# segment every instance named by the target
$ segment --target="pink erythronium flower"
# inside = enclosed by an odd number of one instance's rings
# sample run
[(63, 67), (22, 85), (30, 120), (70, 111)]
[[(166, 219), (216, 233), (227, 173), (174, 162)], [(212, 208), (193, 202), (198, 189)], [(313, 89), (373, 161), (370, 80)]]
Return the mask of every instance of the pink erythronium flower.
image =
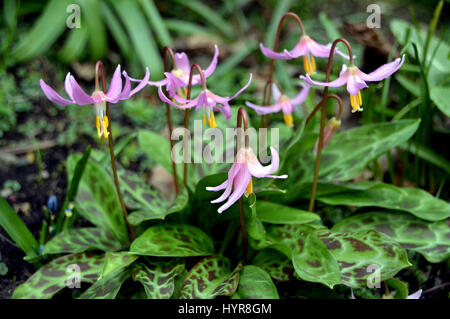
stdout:
[(253, 109), (260, 115), (271, 113), (276, 113), (282, 111), (286, 125), (293, 127), (293, 120), (292, 113), (295, 109), (295, 106), (300, 105), (305, 101), (308, 95), (309, 89), (309, 85), (301, 84), (303, 88), (296, 96), (292, 99), (281, 93), (279, 89), (274, 82), (272, 85), (272, 90), (275, 103), (269, 106), (259, 106), (249, 102), (245, 102), (247, 106)]
[[(180, 53), (175, 53), (174, 56), (175, 57), (174, 66), (177, 66), (170, 72), (164, 72), (165, 79), (158, 81), (149, 81), (148, 84), (154, 86), (160, 87), (165, 86), (170, 98), (172, 98), (178, 94), (180, 88), (186, 88), (188, 85), (191, 66), (187, 55), (184, 51)], [(204, 70), (203, 69), (203, 74), (205, 79), (211, 75), (215, 70), (218, 60), (219, 50), (217, 45), (215, 45), (215, 53), (213, 58), (209, 66)], [(192, 80), (192, 85), (201, 84), (201, 78), (199, 74), (194, 74)], [(134, 79), (130, 79), (133, 81), (138, 81)]]
[(160, 86), (158, 89), (158, 93), (160, 98), (163, 102), (168, 103), (178, 108), (183, 109), (189, 109), (195, 107), (195, 110), (203, 109), (203, 124), (205, 124), (207, 117), (211, 128), (217, 126), (215, 121), (213, 112), (218, 111), (224, 114), (225, 118), (229, 120), (231, 116), (231, 108), (228, 102), (235, 98), (245, 90), (251, 84), (252, 80), (252, 73), (250, 76), (248, 83), (243, 87), (235, 94), (231, 97), (222, 97), (215, 94), (210, 91), (205, 87), (197, 97), (193, 99), (187, 100), (177, 95), (174, 96), (174, 101), (172, 101), (165, 95)]
[(148, 68), (146, 68), (146, 72), (144, 77), (139, 84), (133, 89), (131, 89), (130, 79), (126, 71), (123, 71), (123, 75), (125, 79), (125, 85), (122, 87), (121, 69), (120, 65), (118, 65), (113, 75), (109, 89), (105, 94), (98, 86), (91, 96), (84, 92), (75, 79), (70, 73), (67, 73), (65, 80), (65, 89), (70, 99), (66, 99), (61, 96), (41, 79), (40, 84), (41, 88), (48, 99), (53, 102), (65, 106), (71, 104), (85, 105), (93, 103), (96, 114), (96, 125), (99, 138), (108, 136), (108, 132), (107, 130), (109, 123), (108, 117), (106, 115), (106, 102), (116, 103), (120, 100), (126, 100), (146, 86), (150, 76)]
[[(341, 121), (336, 119), (335, 117), (332, 117), (329, 121), (327, 125), (324, 130), (323, 143), (322, 149), (326, 147), (332, 138), (339, 129), (341, 124)], [(318, 137), (313, 151), (314, 155), (317, 155), (319, 140), (320, 137)]]
[[(218, 203), (228, 199), (226, 203), (219, 208), (217, 212), (221, 213), (232, 205), (241, 198), (245, 192), (247, 196), (253, 192), (252, 176), (259, 178), (287, 178), (287, 175), (275, 176), (271, 174), (278, 170), (279, 164), (279, 156), (277, 151), (271, 146), (272, 161), (270, 165), (264, 167), (259, 162), (256, 156), (251, 148), (241, 148), (238, 152), (234, 163), (229, 171), (227, 180), (218, 186), (214, 187), (206, 187), (206, 190), (211, 191), (217, 191), (224, 190), (224, 193), (220, 197), (215, 200), (211, 201), (211, 203)], [(234, 185), (233, 193), (231, 192)]]
[(338, 87), (347, 84), (347, 91), (349, 92), (352, 109), (352, 112), (362, 111), (362, 99), (360, 91), (368, 86), (365, 82), (380, 81), (388, 77), (397, 71), (402, 65), (404, 63), (405, 55), (403, 55), (402, 58), (398, 58), (393, 61), (382, 66), (368, 74), (364, 73), (355, 66), (351, 65), (348, 67), (344, 64), (338, 78), (336, 80), (329, 82), (320, 82), (312, 80), (308, 74), (306, 76), (300, 76), (304, 81), (311, 85), (321, 86)]
[[(293, 49), (289, 51), (285, 49), (282, 53), (273, 51), (265, 47), (260, 42), (260, 48), (263, 54), (268, 57), (272, 59), (281, 59), (288, 60), (302, 56), (305, 70), (308, 74), (313, 75), (316, 69), (316, 65), (314, 57), (329, 57), (330, 52), (331, 48), (331, 43), (326, 45), (322, 45), (313, 40), (307, 35), (302, 35), (298, 42)], [(336, 54), (338, 54), (347, 59), (349, 59), (349, 56), (343, 53), (336, 48), (334, 52)]]

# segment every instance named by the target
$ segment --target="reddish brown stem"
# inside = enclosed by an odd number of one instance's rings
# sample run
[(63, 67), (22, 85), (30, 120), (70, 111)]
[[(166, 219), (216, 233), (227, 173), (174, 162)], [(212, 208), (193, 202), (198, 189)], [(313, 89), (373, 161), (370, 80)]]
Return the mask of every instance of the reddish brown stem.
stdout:
[[(164, 71), (169, 73), (168, 54), (171, 58), (172, 62), (174, 68), (177, 68), (176, 60), (173, 51), (169, 46), (165, 46), (163, 50), (164, 66)], [(171, 116), (171, 109), (169, 104), (165, 103), (166, 107), (166, 111), (169, 133), (170, 147), (170, 152), (172, 152), (174, 146), (174, 142), (172, 139), (172, 134), (173, 128)], [(177, 173), (176, 164), (172, 157), (172, 153), (170, 153), (172, 164), (173, 182), (175, 189), (176, 196), (179, 192), (179, 187)]]
[[(293, 18), (297, 23), (301, 29), (302, 35), (305, 35), (305, 31), (301, 20), (298, 15), (292, 12), (288, 12), (282, 16), (278, 25), (277, 31), (274, 44), (273, 51), (277, 51), (280, 36), (282, 27), (284, 21), (289, 17)], [(270, 67), (269, 75), (269, 79), (266, 83), (266, 86), (273, 82), (274, 64), (276, 60), (272, 59)], [(264, 91), (263, 105), (267, 105), (270, 103), (272, 94), (271, 86), (269, 86), (268, 97), (267, 101), (265, 98), (266, 92)], [(266, 128), (268, 127), (269, 117), (268, 115), (263, 115), (261, 118), (261, 127)]]
[[(131, 240), (133, 241), (135, 237), (135, 232), (133, 227), (129, 224), (128, 219), (128, 215), (124, 201), (121, 193), (120, 186), (117, 174), (117, 170), (115, 161), (114, 148), (112, 134), (111, 123), (112, 123), (110, 115), (109, 105), (106, 101), (106, 116), (109, 118), (108, 133), (109, 151), (110, 155), (111, 165), (113, 173), (114, 182), (116, 190), (119, 200), (123, 216), (126, 224), (130, 232)], [(105, 75), (103, 63), (101, 61), (97, 61), (95, 69), (95, 79), (96, 89), (100, 88), (99, 87), (99, 74), (101, 71), (102, 84), (102, 88), (103, 92), (107, 92)]]

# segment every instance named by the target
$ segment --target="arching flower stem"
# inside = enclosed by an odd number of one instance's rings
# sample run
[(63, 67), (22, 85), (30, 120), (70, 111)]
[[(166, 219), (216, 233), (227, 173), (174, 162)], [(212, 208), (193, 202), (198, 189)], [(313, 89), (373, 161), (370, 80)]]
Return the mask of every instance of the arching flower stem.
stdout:
[[(120, 186), (117, 174), (117, 170), (115, 162), (114, 148), (112, 134), (111, 123), (108, 123), (107, 127), (108, 133), (109, 150), (110, 156), (111, 166), (113, 173), (114, 182), (116, 190), (119, 200), (123, 216), (130, 233), (131, 241), (133, 241), (136, 235), (133, 227), (129, 224), (128, 219), (128, 215), (124, 201), (121, 193)], [(96, 90), (99, 89), (99, 76), (101, 73), (102, 87), (102, 91), (105, 92), (107, 91), (106, 85), (106, 81), (103, 62), (97, 61), (95, 68), (95, 80)], [(105, 102), (106, 104), (106, 117), (110, 118), (109, 102)]]

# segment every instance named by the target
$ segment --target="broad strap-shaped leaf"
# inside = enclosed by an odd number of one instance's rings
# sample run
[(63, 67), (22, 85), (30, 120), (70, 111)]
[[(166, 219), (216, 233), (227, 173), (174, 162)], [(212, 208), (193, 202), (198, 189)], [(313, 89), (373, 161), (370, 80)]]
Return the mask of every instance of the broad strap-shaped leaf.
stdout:
[(265, 249), (261, 251), (253, 258), (252, 263), (265, 271), (274, 279), (278, 281), (288, 281), (294, 279), (294, 274), (295, 270), (290, 259), (285, 256), (285, 255), (274, 249)]
[[(76, 197), (76, 206), (77, 210), (82, 216), (95, 225), (104, 229), (110, 230), (113, 234), (120, 242), (124, 243), (128, 242), (127, 228), (123, 216), (116, 190), (112, 180), (104, 169), (99, 165), (90, 160), (87, 164), (80, 182), (78, 193)], [(74, 154), (69, 157), (67, 161), (67, 166), (68, 176), (72, 176), (75, 164), (79, 158), (79, 154)]]
[(299, 209), (293, 208), (288, 206), (282, 205), (276, 203), (265, 201), (257, 201), (256, 206), (257, 216), (262, 222), (276, 224), (305, 224), (314, 221), (320, 220), (320, 216), (316, 214)]
[(396, 242), (400, 244), (403, 248), (412, 250), (421, 254), (430, 262), (436, 263), (446, 261), (450, 256), (450, 220), (434, 222), (427, 222), (405, 213), (397, 212), (388, 212), (379, 211), (355, 215), (345, 219), (333, 226), (333, 230), (342, 232), (345, 231), (361, 231), (373, 229), (389, 236)]
[(11, 238), (26, 255), (31, 258), (37, 257), (39, 252), (39, 246), (36, 240), (28, 228), (18, 215), (13, 209), (6, 201), (6, 200), (0, 197), (0, 225), (6, 232)]
[(94, 255), (87, 253), (80, 253), (78, 254), (65, 255), (54, 260), (45, 265), (38, 270), (24, 283), (17, 287), (13, 295), (13, 299), (47, 299), (51, 298), (58, 292), (66, 287), (76, 287), (78, 278), (82, 282), (92, 283), (96, 281), (102, 270), (104, 257), (103, 255)]
[(69, 229), (65, 230), (58, 234), (46, 243), (43, 254), (72, 253), (77, 253), (90, 250), (114, 251), (122, 248), (120, 244), (108, 230), (95, 227), (88, 227), (90, 228)]
[(105, 255), (104, 264), (99, 280), (103, 278), (109, 274), (128, 267), (138, 259), (138, 256), (132, 254), (126, 251), (120, 252), (107, 252)]
[(408, 260), (406, 251), (402, 248), (389, 237), (373, 230), (358, 232), (336, 232), (325, 229), (317, 229), (315, 232), (338, 262), (340, 269), (342, 282), (346, 285), (354, 288), (367, 286), (367, 279), (373, 278), (376, 279), (374, 272), (379, 272), (379, 278), (381, 281), (391, 278), (402, 269), (411, 265)]
[(279, 297), (277, 290), (269, 274), (265, 271), (259, 267), (254, 265), (245, 265), (242, 270), (240, 276), (238, 288), (235, 295), (233, 297), (244, 299), (278, 299)]
[(115, 299), (122, 285), (131, 275), (131, 269), (127, 268), (124, 268), (113, 271), (102, 278), (97, 281), (82, 294), (80, 295), (78, 299)]
[[(335, 193), (329, 193), (325, 195), (318, 195), (318, 199), (323, 202), (330, 205), (344, 205), (364, 207), (367, 206), (375, 206), (392, 209), (404, 210), (420, 218), (430, 221), (434, 221), (443, 220), (450, 217), (450, 204), (443, 200), (437, 198), (425, 191), (417, 188), (397, 187), (395, 185), (373, 182), (363, 182), (356, 184), (338, 185), (339, 192)], [(346, 187), (347, 191), (343, 191)]]
[(317, 236), (315, 233), (310, 233), (306, 238), (303, 246), (299, 254), (293, 254), (292, 261), (294, 268), (298, 276), (302, 279), (308, 281), (321, 283), (331, 288), (335, 285), (342, 283), (339, 266), (335, 258), (325, 245)]
[(149, 228), (131, 244), (130, 252), (139, 255), (167, 257), (205, 256), (214, 254), (214, 248), (213, 243), (210, 237), (198, 228), (190, 225), (175, 225), (163, 224), (161, 225), (153, 226)]
[[(418, 127), (420, 120), (401, 120), (396, 122), (371, 124), (337, 133), (324, 150), (321, 159), (319, 178), (321, 182), (350, 180), (356, 176), (372, 161), (388, 150), (405, 142), (414, 134)], [(293, 147), (289, 153), (282, 171), (288, 174), (289, 178), (285, 180), (277, 180), (277, 185), (283, 189), (288, 189), (288, 193), (282, 196), (282, 200), (287, 201), (292, 201), (304, 192), (309, 194), (310, 188), (304, 187), (313, 182), (314, 171), (310, 167), (314, 167), (315, 157), (312, 149), (313, 143), (310, 148), (304, 149), (300, 152), (297, 151), (298, 147)], [(302, 138), (297, 144), (305, 143)]]
[(212, 299), (218, 296), (231, 296), (236, 291), (239, 280), (239, 274), (242, 268), (242, 263), (238, 264), (234, 271), (230, 271), (230, 262), (227, 258), (220, 256), (210, 256), (204, 258), (199, 262), (190, 270), (183, 283), (180, 294), (180, 298), (187, 299)]
[[(189, 198), (186, 188), (182, 188), (172, 204), (166, 200), (166, 201), (163, 205), (162, 202), (156, 203), (154, 208), (145, 208), (144, 210), (140, 210), (132, 212), (128, 217), (128, 221), (133, 225), (138, 225), (144, 221), (156, 219), (165, 219), (166, 216), (173, 213), (182, 211), (188, 204)], [(162, 204), (158, 207), (155, 207), (160, 204)]]
[(170, 299), (173, 295), (175, 284), (175, 278), (183, 272), (185, 268), (184, 264), (184, 260), (178, 259), (163, 260), (159, 259), (148, 259), (146, 263), (139, 263), (133, 270), (132, 275), (134, 281), (139, 281), (144, 287), (147, 298), (152, 299)]

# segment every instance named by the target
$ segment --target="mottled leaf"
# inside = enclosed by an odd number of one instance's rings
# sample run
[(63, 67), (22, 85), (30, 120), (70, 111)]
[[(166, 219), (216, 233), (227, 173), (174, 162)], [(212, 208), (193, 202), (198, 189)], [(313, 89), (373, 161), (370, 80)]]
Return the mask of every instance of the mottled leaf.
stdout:
[(243, 267), (240, 276), (239, 283), (237, 291), (237, 296), (242, 299), (278, 299), (279, 297), (277, 290), (269, 274), (265, 271), (259, 267), (254, 265), (247, 265)]
[(155, 226), (149, 228), (132, 243), (130, 250), (134, 254), (151, 256), (170, 257), (204, 256), (214, 254), (214, 247), (211, 238), (200, 229), (190, 225), (172, 225), (164, 224)]
[(256, 201), (256, 209), (258, 218), (263, 222), (275, 224), (305, 224), (314, 221), (320, 220), (319, 215), (302, 210), (283, 205), (265, 201)]
[(17, 287), (13, 295), (13, 299), (48, 299), (53, 297), (59, 291), (70, 285), (75, 286), (78, 273), (81, 282), (85, 282), (92, 283), (96, 281), (102, 270), (104, 255), (93, 255), (86, 253), (77, 254), (65, 255), (50, 262), (39, 269), (24, 283)]
[(124, 269), (122, 268), (109, 273), (105, 276), (97, 281), (82, 294), (80, 295), (78, 299), (115, 299), (124, 281), (128, 279), (131, 275), (131, 269)]
[(431, 222), (424, 221), (408, 214), (399, 212), (386, 212), (380, 211), (354, 215), (346, 219), (333, 226), (333, 230), (340, 231), (354, 231), (375, 230), (389, 236), (404, 248), (416, 251), (421, 254), (430, 262), (442, 262), (446, 260), (450, 257), (450, 220), (445, 221)]
[[(371, 124), (337, 133), (324, 150), (321, 159), (319, 178), (321, 182), (350, 180), (356, 176), (372, 161), (388, 150), (407, 141), (414, 133), (417, 130), (420, 120), (403, 120), (395, 122)], [(288, 192), (280, 198), (284, 201), (290, 201), (294, 200), (303, 193), (310, 193), (310, 189), (309, 185), (313, 181), (314, 171), (310, 168), (314, 167), (315, 159), (312, 148), (308, 148), (299, 152), (298, 147), (302, 148), (303, 138), (297, 144), (292, 147), (282, 171), (288, 174), (288, 179), (276, 181), (281, 188), (288, 189)]]
[(104, 264), (103, 269), (99, 278), (100, 279), (106, 276), (110, 273), (118, 271), (119, 269), (123, 269), (127, 267), (137, 260), (138, 256), (131, 254), (128, 252), (122, 251), (124, 252), (109, 252), (105, 254)]
[[(356, 184), (339, 185), (340, 191), (336, 193), (331, 193), (324, 195), (319, 195), (318, 199), (323, 202), (330, 205), (344, 205), (365, 207), (366, 206), (375, 206), (392, 209), (404, 210), (420, 218), (431, 221), (443, 220), (450, 217), (450, 204), (443, 200), (437, 198), (425, 191), (417, 188), (396, 187), (395, 185), (373, 182), (363, 182)], [(345, 187), (348, 191), (343, 191)]]
[(139, 281), (144, 287), (147, 298), (152, 299), (168, 299), (172, 297), (175, 285), (175, 277), (181, 274), (185, 268), (183, 260), (177, 259), (165, 260), (156, 259), (152, 260), (148, 260), (145, 264), (141, 263), (133, 269), (132, 275), (134, 281)]
[(268, 273), (274, 279), (280, 281), (288, 281), (294, 279), (294, 274), (295, 270), (290, 259), (283, 254), (276, 250), (272, 249), (264, 249), (257, 254), (253, 259), (251, 263), (259, 267)]
[(108, 230), (100, 228), (90, 227), (89, 228), (69, 229), (65, 230), (58, 234), (46, 243), (42, 254), (72, 253), (77, 253), (90, 250), (114, 251), (122, 248), (120, 244)]
[[(123, 216), (116, 190), (112, 180), (104, 169), (99, 165), (89, 159), (80, 182), (77, 196), (75, 202), (77, 210), (82, 216), (95, 225), (101, 228), (111, 231), (118, 240), (123, 243), (128, 242), (127, 229)], [(68, 176), (72, 176), (75, 165), (80, 157), (79, 154), (70, 155), (67, 161), (67, 166)]]
[(219, 256), (210, 256), (204, 258), (199, 262), (190, 270), (183, 283), (180, 294), (180, 298), (187, 299), (212, 299), (218, 296), (231, 296), (236, 290), (239, 280), (239, 274), (242, 268), (242, 263), (238, 264), (234, 271), (230, 271), (230, 262), (227, 258)]

